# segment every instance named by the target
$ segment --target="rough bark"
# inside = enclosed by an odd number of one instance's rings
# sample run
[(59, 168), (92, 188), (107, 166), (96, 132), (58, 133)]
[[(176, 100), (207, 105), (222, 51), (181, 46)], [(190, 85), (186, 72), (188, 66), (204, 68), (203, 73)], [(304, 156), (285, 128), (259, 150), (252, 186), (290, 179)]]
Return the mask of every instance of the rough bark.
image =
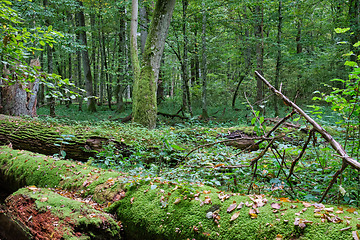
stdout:
[(77, 134), (72, 133), (71, 129), (64, 127), (55, 127), (34, 122), (27, 121), (16, 118), (0, 115), (0, 145), (7, 145), (11, 144), (14, 149), (22, 149), (44, 154), (49, 155), (59, 154), (61, 150), (66, 152), (66, 158), (77, 159), (75, 160), (86, 161), (91, 157), (95, 157), (96, 153), (102, 150), (102, 146), (110, 142), (114, 142), (116, 147), (125, 155), (129, 155), (126, 144), (108, 138), (103, 136), (99, 136), (90, 132), (80, 132)]
[(202, 111), (201, 118), (207, 120), (209, 117), (207, 110), (207, 62), (206, 43), (206, 30), (207, 18), (206, 13), (207, 15), (206, 9), (205, 2), (202, 2), (202, 11), (203, 16), (202, 23), (202, 76), (201, 74), (202, 80)]
[[(0, 88), (0, 114), (3, 114), (15, 116), (21, 116), (25, 115), (33, 117), (36, 116), (37, 94), (39, 89), (39, 85), (40, 79), (36, 78), (33, 82), (29, 82), (26, 84), (16, 81), (16, 83), (10, 86), (7, 82), (3, 82), (0, 79), (0, 85), (2, 85)], [(30, 65), (31, 66), (35, 66), (39, 67), (40, 63), (38, 59), (32, 59)], [(16, 78), (16, 74), (15, 71), (12, 75), (12, 77)], [(11, 70), (5, 69), (9, 74), (11, 73)], [(28, 93), (26, 89), (30, 90)]]
[[(279, 0), (278, 13), (278, 23), (277, 42), (277, 49), (278, 47), (277, 56), (276, 66), (275, 81), (275, 88), (278, 89), (279, 87), (279, 82), (281, 66), (282, 57), (281, 52), (282, 54), (281, 48), (282, 38), (281, 40), (282, 28), (282, 18), (283, 20), (282, 13), (282, 0)], [(274, 96), (274, 112), (275, 116), (273, 117), (277, 117), (279, 114), (278, 104), (278, 100), (276, 96)]]
[[(83, 50), (82, 51), (82, 58), (83, 68), (85, 80), (85, 87), (88, 100), (87, 102), (88, 108), (88, 110), (92, 112), (96, 112), (95, 97), (93, 93), (93, 85), (92, 80), (93, 82), (90, 66), (90, 61), (88, 51), (89, 50), (85, 49)], [(80, 27), (84, 28), (85, 26), (85, 18), (83, 10), (83, 4), (81, 1), (77, 1), (80, 7), (79, 11), (77, 13), (77, 19), (78, 17)], [(86, 47), (87, 47), (87, 39), (85, 30), (80, 30), (79, 35), (82, 44)]]

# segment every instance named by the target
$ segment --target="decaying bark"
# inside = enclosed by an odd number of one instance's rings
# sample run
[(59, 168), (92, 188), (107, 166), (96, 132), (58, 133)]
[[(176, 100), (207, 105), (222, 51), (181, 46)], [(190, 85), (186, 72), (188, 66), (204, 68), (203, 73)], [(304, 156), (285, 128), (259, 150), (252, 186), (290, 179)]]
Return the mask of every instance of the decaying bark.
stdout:
[[(37, 94), (39, 87), (40, 79), (36, 78), (34, 82), (23, 83), (17, 80), (15, 69), (4, 69), (4, 73), (7, 75), (12, 75), (12, 80), (10, 81), (15, 81), (15, 84), (9, 84), (8, 82), (4, 82), (0, 79), (0, 114), (5, 114), (15, 116), (24, 116), (24, 115), (33, 117), (36, 116), (36, 112)], [(40, 65), (39, 59), (32, 59), (30, 65), (32, 67), (34, 66), (39, 67)]]
[(59, 154), (62, 149), (66, 154), (66, 158), (76, 159), (82, 161), (87, 161), (89, 157), (93, 157), (102, 150), (103, 146), (110, 142), (114, 143), (116, 148), (125, 156), (129, 155), (129, 147), (125, 144), (116, 140), (96, 135), (92, 135), (84, 131), (77, 134), (70, 134), (68, 129), (64, 126), (60, 127), (53, 127), (50, 125), (46, 126), (39, 123), (25, 120), (18, 118), (0, 115), (0, 145), (10, 145), (15, 149), (21, 149), (44, 154), (49, 155)]

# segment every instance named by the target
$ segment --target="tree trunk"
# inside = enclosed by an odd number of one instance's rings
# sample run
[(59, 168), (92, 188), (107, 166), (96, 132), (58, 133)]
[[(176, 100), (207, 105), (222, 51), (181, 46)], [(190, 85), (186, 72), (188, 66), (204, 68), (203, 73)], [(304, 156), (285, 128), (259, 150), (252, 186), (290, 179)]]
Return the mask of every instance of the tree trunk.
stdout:
[[(124, 232), (124, 239), (140, 240), (149, 239), (199, 239), (216, 240), (239, 239), (254, 239), (254, 232), (256, 239), (275, 239), (280, 233), (284, 236), (291, 236), (300, 228), (293, 224), (274, 224), (270, 227), (264, 227), (258, 222), (265, 223), (274, 222), (274, 210), (269, 202), (259, 209), (258, 219), (250, 219), (248, 207), (239, 208), (231, 214), (229, 209), (230, 203), (250, 202), (251, 204), (261, 202), (261, 196), (247, 196), (231, 193), (224, 193), (213, 187), (201, 184), (179, 183), (175, 181), (166, 181), (156, 176), (143, 179), (126, 173), (96, 168), (72, 161), (56, 160), (50, 157), (2, 147), (0, 151), (0, 181), (4, 186), (16, 188), (24, 186), (30, 186), (17, 192), (14, 196), (27, 196), (41, 206), (44, 213), (50, 209), (61, 214), (62, 209), (72, 209), (64, 215), (74, 214), (78, 220), (89, 225), (96, 222), (100, 227), (96, 233), (100, 234), (109, 233), (108, 238), (97, 238), (93, 235), (90, 239), (111, 239), (113, 234), (118, 230), (111, 219), (106, 217), (99, 212), (92, 211), (89, 205), (96, 209), (111, 205), (107, 210), (112, 213), (116, 213), (116, 218), (123, 223)], [(301, 236), (305, 239), (352, 239), (350, 231), (338, 231), (345, 226), (325, 221), (314, 216), (307, 215), (306, 220), (311, 222), (301, 229)], [(299, 221), (295, 213), (303, 207), (303, 203), (298, 201), (282, 202), (282, 206), (288, 222), (292, 223)], [(24, 209), (21, 213), (26, 216), (24, 223), (29, 227), (33, 223), (36, 215), (32, 216)], [(74, 200), (70, 200), (59, 196), (55, 197), (53, 193), (39, 187), (50, 187)], [(214, 207), (218, 210), (219, 217), (205, 218)], [(357, 221), (351, 221), (349, 225), (355, 230)], [(11, 197), (11, 204), (17, 203), (16, 198)], [(96, 217), (104, 221), (90, 221)], [(82, 206), (81, 216), (78, 210)], [(96, 213), (97, 216), (92, 215), (88, 212)], [(81, 201), (76, 204), (75, 199)], [(65, 188), (72, 191), (64, 191)], [(198, 196), (194, 197), (195, 192)]]
[(157, 84), (159, 73), (160, 65), (166, 38), (172, 15), (175, 4), (175, 0), (157, 0), (147, 39), (143, 56), (143, 63), (141, 69), (141, 74), (138, 74), (136, 69), (139, 69), (138, 59), (137, 54), (136, 35), (135, 35), (137, 27), (137, 11), (138, 9), (136, 0), (133, 0), (133, 8), (131, 32), (131, 44), (134, 73), (135, 80), (134, 87), (133, 121), (152, 129), (156, 127), (157, 102), (156, 95)]
[[(262, 5), (259, 5), (255, 6), (256, 21), (255, 32), (256, 42), (257, 40), (256, 49), (257, 67), (257, 71), (262, 75), (263, 68), (263, 64), (264, 44), (263, 40), (264, 42), (263, 36), (264, 38), (263, 25), (263, 7)], [(257, 93), (256, 100), (258, 104), (259, 105), (260, 105), (263, 98), (263, 84), (261, 79), (256, 76), (257, 82)]]
[[(93, 85), (92, 80), (93, 82), (90, 66), (90, 61), (87, 49), (83, 49), (85, 50), (82, 50), (82, 58), (83, 66), (85, 81), (85, 90), (86, 88), (88, 110), (91, 112), (96, 112), (95, 97), (93, 94)], [(81, 1), (77, 1), (80, 7), (79, 12), (78, 10), (77, 15), (79, 22), (80, 27), (83, 28), (85, 27), (85, 18), (83, 10), (83, 4)], [(80, 30), (79, 34), (81, 42), (81, 44), (87, 47), (87, 39), (85, 30)]]
[(349, 18), (351, 35), (350, 36), (350, 50), (356, 53), (351, 55), (350, 59), (355, 62), (359, 62), (359, 58), (358, 60), (357, 57), (360, 56), (360, 48), (358, 47), (354, 47), (354, 44), (360, 41), (360, 4), (358, 0), (349, 0)]
[[(279, 83), (281, 63), (281, 43), (282, 23), (282, 18), (283, 20), (282, 13), (282, 0), (279, 0), (278, 15), (278, 24), (277, 43), (277, 49), (278, 47), (277, 56), (276, 69), (275, 78), (275, 82), (274, 84), (276, 89), (279, 89)], [(278, 99), (275, 95), (274, 98), (274, 117), (276, 117), (279, 115), (278, 104)]]
[(209, 118), (207, 110), (207, 101), (206, 97), (207, 93), (207, 62), (206, 43), (206, 24), (207, 22), (206, 13), (207, 15), (205, 3), (203, 0), (202, 5), (202, 12), (203, 16), (202, 23), (202, 76), (201, 74), (202, 81), (202, 111), (201, 118), (205, 120)]
[(181, 66), (183, 84), (182, 87), (183, 92), (182, 103), (182, 109), (189, 112), (192, 117), (192, 111), (190, 93), (189, 85), (188, 68), (188, 41), (186, 28), (187, 18), (187, 14), (188, 0), (182, 0), (183, 12), (182, 35), (183, 33), (183, 50)]
[[(30, 82), (26, 85), (17, 81), (16, 80), (14, 85), (10, 85), (6, 82), (2, 82), (0, 79), (0, 113), (3, 114), (15, 116), (22, 116), (24, 115), (33, 117), (36, 116), (37, 94), (39, 89), (39, 85), (40, 79), (36, 78), (34, 82)], [(38, 59), (32, 59), (30, 65), (31, 66), (35, 66), (39, 67), (40, 63)], [(16, 69), (11, 69), (13, 78), (17, 79), (16, 78)], [(7, 68), (3, 70), (11, 73)], [(27, 93), (26, 89), (31, 90)]]
[(125, 149), (129, 148), (120, 141), (113, 141), (104, 136), (100, 136), (95, 133), (91, 134), (91, 131), (82, 133), (85, 135), (83, 136), (75, 136), (68, 130), (55, 127), (46, 126), (36, 123), (15, 118), (8, 117), (4, 115), (0, 115), (0, 145), (11, 144), (14, 149), (22, 149), (48, 155), (58, 154), (63, 150), (66, 154), (66, 158), (74, 159), (82, 161), (87, 161), (91, 157), (95, 157), (96, 153), (102, 151), (102, 146), (107, 144), (110, 142), (114, 142), (116, 147), (121, 151), (123, 155), (129, 155), (129, 152)]

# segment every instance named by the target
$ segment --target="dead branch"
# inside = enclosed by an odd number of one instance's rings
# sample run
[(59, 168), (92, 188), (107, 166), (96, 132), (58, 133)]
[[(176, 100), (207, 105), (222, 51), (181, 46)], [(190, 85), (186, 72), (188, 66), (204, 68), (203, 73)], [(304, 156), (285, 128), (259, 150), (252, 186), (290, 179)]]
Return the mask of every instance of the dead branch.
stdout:
[(177, 117), (183, 120), (185, 120), (189, 118), (184, 116), (179, 115), (179, 112), (175, 114), (171, 114), (159, 112), (156, 114), (161, 115), (165, 117), (173, 118)]
[(267, 140), (271, 140), (274, 138), (267, 138), (263, 136), (264, 137), (251, 137), (247, 138), (241, 137), (232, 139), (228, 139), (212, 143), (201, 145), (191, 150), (185, 157), (186, 158), (192, 153), (197, 150), (201, 148), (212, 146), (217, 144), (229, 142), (241, 140), (257, 140), (261, 139), (261, 141)]
[(292, 164), (290, 168), (289, 174), (287, 178), (288, 179), (289, 179), (293, 173), (294, 168), (296, 164), (301, 158), (305, 152), (306, 149), (310, 141), (314, 134), (315, 130), (313, 129), (311, 129), (309, 135), (309, 136), (302, 149), (302, 150), (297, 157), (297, 158), (292, 161)]
[(315, 121), (303, 111), (303, 110), (290, 100), (284, 95), (273, 87), (267, 80), (256, 71), (255, 72), (255, 73), (268, 87), (273, 92), (284, 101), (285, 105), (292, 107), (295, 111), (306, 119), (313, 127), (316, 131), (320, 133), (325, 140), (329, 142), (332, 147), (341, 157), (346, 163), (359, 170), (360, 170), (360, 163), (348, 155), (340, 143), (339, 143), (323, 128)]

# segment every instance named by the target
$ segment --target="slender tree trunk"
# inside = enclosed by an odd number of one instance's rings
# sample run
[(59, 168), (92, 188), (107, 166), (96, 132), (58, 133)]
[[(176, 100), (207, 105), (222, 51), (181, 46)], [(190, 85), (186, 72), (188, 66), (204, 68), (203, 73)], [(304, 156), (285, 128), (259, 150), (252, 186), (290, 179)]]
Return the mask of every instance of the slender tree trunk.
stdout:
[(207, 15), (205, 3), (203, 0), (202, 5), (202, 12), (203, 16), (202, 23), (202, 76), (201, 74), (202, 81), (202, 115), (201, 113), (202, 119), (204, 119), (205, 120), (209, 118), (207, 110), (207, 101), (206, 97), (207, 93), (207, 62), (206, 43), (206, 28), (207, 18), (206, 13)]
[(349, 0), (349, 19), (351, 35), (350, 36), (350, 50), (356, 53), (351, 55), (350, 59), (355, 62), (359, 62), (359, 58), (358, 60), (357, 57), (360, 56), (360, 48), (358, 47), (354, 47), (354, 44), (360, 41), (360, 5), (359, 0)]
[[(90, 16), (90, 21), (92, 33), (91, 36), (92, 43), (91, 62), (92, 62), (94, 78), (93, 79), (93, 92), (94, 96), (97, 96), (97, 86), (98, 76), (97, 71), (98, 73), (98, 68), (96, 58), (96, 50), (97, 52), (96, 43), (97, 42), (96, 35), (97, 30), (96, 27), (96, 15), (95, 13), (91, 13)], [(93, 11), (95, 11), (95, 5), (93, 8)]]
[[(264, 44), (263, 39), (264, 35), (263, 28), (263, 7), (262, 5), (258, 5), (256, 6), (255, 7), (255, 11), (257, 19), (256, 21), (255, 34), (257, 42), (256, 47), (257, 67), (257, 71), (262, 75), (263, 68), (263, 64)], [(256, 76), (257, 82), (257, 94), (256, 99), (259, 105), (260, 103), (261, 105), (261, 101), (263, 98), (263, 84), (260, 78)]]
[[(47, 47), (47, 58), (48, 74), (52, 74), (53, 72), (53, 50), (48, 44)], [(50, 103), (49, 105), (50, 111), (50, 115), (51, 117), (55, 117), (56, 116), (55, 109), (55, 97), (51, 95), (49, 99)], [(55, 82), (54, 85), (56, 86)]]
[(182, 106), (183, 110), (188, 111), (192, 117), (192, 111), (190, 93), (189, 83), (188, 70), (188, 41), (186, 28), (187, 18), (187, 14), (188, 0), (182, 0), (183, 12), (183, 21), (182, 25), (183, 37), (183, 50), (181, 68), (182, 72), (183, 88), (183, 96), (182, 100), (183, 100)]
[[(93, 89), (92, 76), (90, 68), (90, 61), (87, 49), (83, 49), (85, 50), (82, 50), (82, 58), (83, 66), (85, 81), (85, 87), (88, 100), (87, 103), (89, 112), (96, 112), (95, 97), (93, 94)], [(85, 18), (83, 10), (83, 3), (80, 1), (78, 1), (80, 8), (81, 9), (77, 12), (77, 16), (79, 20), (79, 23), (80, 27), (84, 28), (85, 26)], [(81, 42), (86, 48), (87, 46), (87, 41), (86, 34), (85, 30), (80, 30), (79, 37), (80, 35)]]
[[(278, 15), (278, 26), (277, 41), (278, 49), (277, 56), (276, 69), (275, 78), (275, 82), (274, 84), (276, 89), (279, 89), (279, 82), (281, 66), (281, 43), (282, 23), (282, 0), (279, 0)], [(279, 115), (278, 104), (278, 100), (277, 96), (274, 96), (274, 110), (275, 116), (273, 117), (277, 117)]]

